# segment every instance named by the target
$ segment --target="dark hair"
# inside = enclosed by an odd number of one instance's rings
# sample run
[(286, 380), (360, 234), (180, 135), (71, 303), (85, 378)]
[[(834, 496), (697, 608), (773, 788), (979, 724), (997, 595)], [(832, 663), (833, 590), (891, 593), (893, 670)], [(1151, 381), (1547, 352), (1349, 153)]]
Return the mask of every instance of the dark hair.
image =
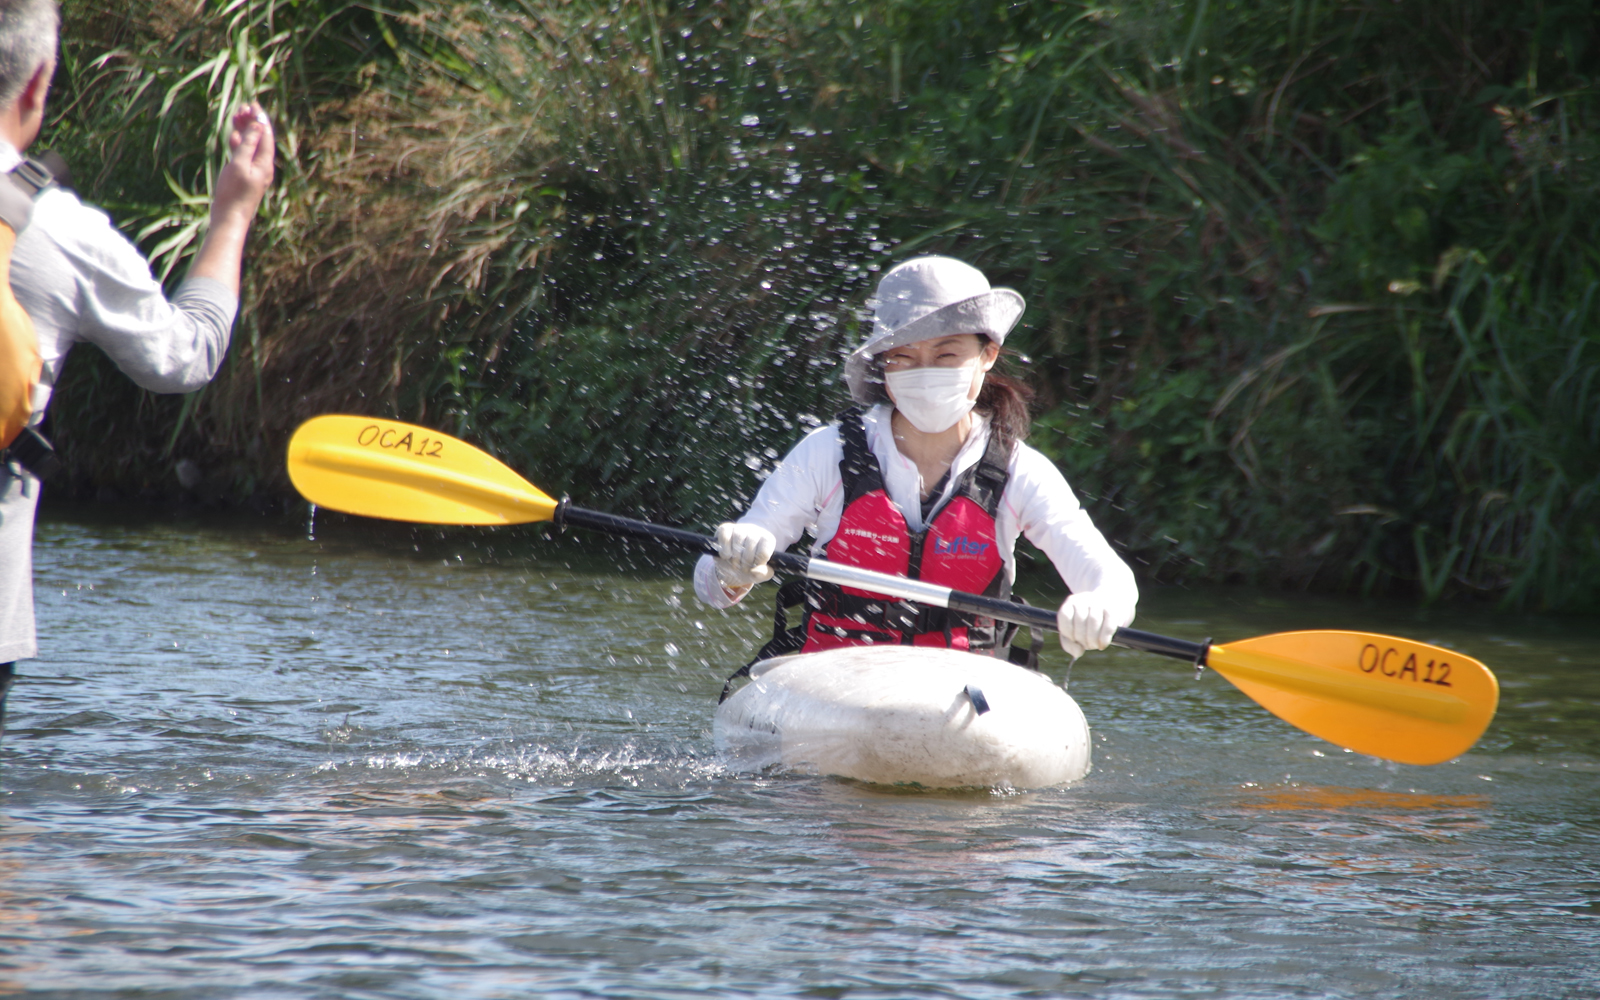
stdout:
[(1000, 366), (1010, 354), (1002, 348), (997, 366), (987, 373), (974, 408), (991, 419), (991, 433), (999, 435), (998, 441), (1007, 448), (1014, 442), (1025, 440), (1031, 427), (1031, 404), (1036, 392), (1021, 378), (1000, 370)]

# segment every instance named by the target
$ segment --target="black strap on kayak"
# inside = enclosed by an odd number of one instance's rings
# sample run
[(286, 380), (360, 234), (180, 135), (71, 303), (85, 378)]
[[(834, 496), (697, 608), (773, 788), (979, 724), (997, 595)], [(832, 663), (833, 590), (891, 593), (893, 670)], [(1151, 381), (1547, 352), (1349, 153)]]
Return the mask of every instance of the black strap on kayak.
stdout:
[(797, 653), (804, 646), (806, 638), (804, 617), (799, 628), (789, 630), (787, 608), (805, 603), (808, 581), (802, 577), (785, 581), (779, 588), (774, 615), (774, 629), (772, 639), (762, 646), (752, 659), (727, 678), (718, 700), (719, 705), (730, 696), (732, 683), (738, 678), (748, 676), (752, 667), (763, 660)]
[(977, 685), (970, 684), (965, 687), (965, 692), (974, 709), (975, 713), (980, 716), (987, 713), (991, 707), (982, 691)]
[[(1044, 642), (1044, 633), (1042, 629), (1033, 626), (1028, 629), (1030, 644), (1026, 649), (1020, 648), (1013, 643), (1021, 627), (1015, 624), (997, 623), (999, 632), (997, 646), (1007, 650), (1006, 658), (1012, 663), (1036, 671), (1040, 670), (1039, 661)], [(1031, 607), (1027, 599), (1013, 595), (1009, 598), (1015, 603)]]

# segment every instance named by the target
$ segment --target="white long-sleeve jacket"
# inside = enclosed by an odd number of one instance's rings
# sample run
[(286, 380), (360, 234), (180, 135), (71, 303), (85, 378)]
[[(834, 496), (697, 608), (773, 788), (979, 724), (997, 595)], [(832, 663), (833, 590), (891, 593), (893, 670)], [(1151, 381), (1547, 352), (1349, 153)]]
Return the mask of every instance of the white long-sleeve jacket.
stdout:
[[(1120, 626), (1132, 622), (1139, 593), (1132, 572), (1096, 528), (1057, 468), (1037, 450), (1018, 442), (1012, 449), (1008, 479), (997, 514), (997, 537), (1008, 580), (1015, 580), (1015, 542), (1020, 533), (1046, 554), (1072, 593), (1094, 592), (1118, 610)], [(827, 425), (810, 433), (794, 447), (764, 483), (741, 522), (759, 525), (774, 533), (780, 552), (796, 542), (807, 532), (813, 534), (812, 555), (819, 555), (837, 530), (843, 511), (843, 485), (839, 470), (843, 454), (837, 425)], [(921, 477), (915, 464), (896, 448), (890, 428), (891, 407), (879, 404), (862, 415), (867, 441), (882, 470), (886, 491), (913, 531), (922, 531)], [(962, 473), (980, 461), (987, 447), (990, 431), (988, 419), (976, 414), (974, 430), (954, 460), (940, 504), (948, 497)], [(734, 603), (717, 581), (712, 556), (703, 556), (695, 567), (695, 593), (705, 603), (721, 609)]]

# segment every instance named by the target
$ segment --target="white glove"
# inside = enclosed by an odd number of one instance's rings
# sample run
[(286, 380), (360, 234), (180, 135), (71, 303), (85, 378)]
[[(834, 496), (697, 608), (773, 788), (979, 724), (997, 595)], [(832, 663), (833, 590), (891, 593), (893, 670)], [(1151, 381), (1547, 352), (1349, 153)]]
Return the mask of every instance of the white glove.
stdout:
[(728, 591), (739, 591), (773, 578), (774, 572), (767, 563), (776, 548), (776, 538), (770, 531), (756, 525), (729, 522), (720, 525), (714, 534), (719, 554), (713, 562), (719, 583)]
[(1104, 599), (1091, 592), (1070, 595), (1058, 610), (1057, 621), (1059, 638), (1063, 649), (1076, 661), (1087, 649), (1101, 650), (1107, 647), (1118, 627), (1119, 614)]

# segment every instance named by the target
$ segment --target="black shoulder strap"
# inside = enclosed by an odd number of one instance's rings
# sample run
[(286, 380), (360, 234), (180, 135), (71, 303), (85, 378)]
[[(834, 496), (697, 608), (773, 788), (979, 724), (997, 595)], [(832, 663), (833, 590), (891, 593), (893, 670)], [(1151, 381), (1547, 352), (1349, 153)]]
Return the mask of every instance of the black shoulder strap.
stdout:
[(950, 496), (951, 500), (963, 496), (971, 500), (979, 506), (992, 518), (997, 517), (1001, 498), (1009, 479), (1009, 469), (1010, 447), (998, 440), (998, 436), (992, 429), (983, 457), (962, 474)]
[(16, 233), (20, 233), (29, 223), (35, 199), (39, 193), (55, 183), (55, 178), (51, 169), (37, 160), (25, 159), (16, 167), (0, 175), (0, 219)]
[(876, 490), (884, 489), (881, 469), (867, 442), (861, 410), (855, 406), (838, 413), (840, 439), (843, 453), (840, 470), (843, 487), (843, 505), (847, 508), (857, 499)]
[(991, 425), (990, 436), (983, 456), (972, 470), (972, 480), (968, 495), (992, 517), (997, 516), (1001, 497), (1009, 480), (1009, 467), (1012, 448), (1011, 443), (1000, 441), (1001, 436)]
[(72, 177), (70, 168), (61, 154), (54, 150), (48, 150), (40, 155), (37, 159), (28, 161), (46, 172), (55, 186), (67, 189), (72, 189)]

